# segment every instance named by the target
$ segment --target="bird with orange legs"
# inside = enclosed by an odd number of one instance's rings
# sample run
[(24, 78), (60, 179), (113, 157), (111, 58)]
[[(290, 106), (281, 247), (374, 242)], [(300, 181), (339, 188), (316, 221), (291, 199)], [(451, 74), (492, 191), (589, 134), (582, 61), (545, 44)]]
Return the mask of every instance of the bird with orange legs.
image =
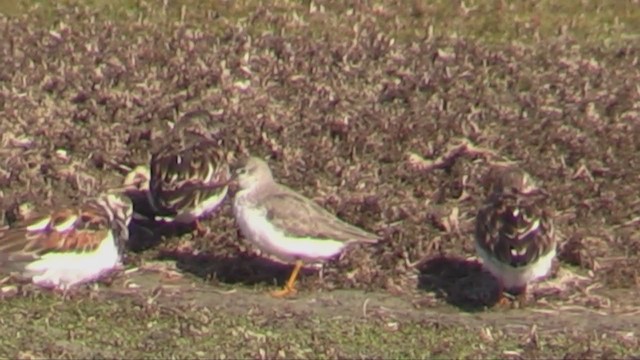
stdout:
[(285, 297), (296, 293), (295, 283), (304, 262), (321, 262), (337, 256), (348, 246), (355, 243), (375, 244), (379, 240), (378, 236), (344, 222), (311, 200), (283, 185), (276, 182), (266, 161), (253, 156), (237, 172), (237, 182), (239, 189), (234, 198), (234, 214), (242, 235), (261, 250), (287, 262), (294, 262), (295, 266), (283, 289), (271, 292), (273, 297)]

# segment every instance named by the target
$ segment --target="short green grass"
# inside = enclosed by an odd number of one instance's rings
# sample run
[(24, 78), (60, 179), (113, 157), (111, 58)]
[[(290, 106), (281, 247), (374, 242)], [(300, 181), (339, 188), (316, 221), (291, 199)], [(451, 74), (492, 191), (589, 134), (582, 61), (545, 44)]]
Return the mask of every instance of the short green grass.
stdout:
[[(342, 317), (324, 318), (298, 316), (290, 317), (258, 312), (241, 316), (232, 316), (205, 307), (165, 306), (150, 305), (124, 297), (98, 302), (87, 299), (65, 300), (53, 295), (40, 297), (6, 299), (0, 303), (0, 313), (4, 314), (0, 322), (0, 357), (11, 358), (28, 352), (37, 357), (76, 358), (251, 358), (259, 357), (298, 358), (368, 357), (403, 358), (432, 358), (436, 351), (445, 351), (452, 356), (461, 357), (472, 351), (475, 336), (452, 327), (440, 327), (430, 324), (356, 320)], [(450, 343), (445, 350), (444, 343)]]
[(628, 355), (630, 350), (620, 339), (595, 332), (586, 335), (581, 332), (547, 333), (540, 331), (511, 331), (488, 325), (484, 328), (450, 324), (428, 319), (399, 319), (391, 315), (351, 316), (326, 316), (281, 310), (268, 311), (261, 307), (247, 308), (244, 315), (231, 315), (219, 307), (200, 306), (178, 300), (168, 300), (153, 302), (130, 296), (103, 297), (76, 296), (66, 299), (51, 294), (31, 296), (8, 298), (0, 302), (0, 357), (5, 358), (138, 358), (142, 359), (173, 358), (178, 359), (211, 358), (363, 358), (429, 359), (434, 358), (507, 358), (515, 356), (550, 358), (563, 356), (569, 353), (591, 356), (597, 354), (616, 357)]

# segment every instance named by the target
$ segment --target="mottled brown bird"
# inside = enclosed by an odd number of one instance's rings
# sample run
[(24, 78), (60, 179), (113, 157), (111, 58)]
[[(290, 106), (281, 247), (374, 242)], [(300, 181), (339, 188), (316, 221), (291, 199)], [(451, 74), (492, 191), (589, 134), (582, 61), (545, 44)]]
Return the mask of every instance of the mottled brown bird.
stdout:
[(205, 111), (194, 111), (184, 115), (171, 131), (166, 140), (152, 155), (150, 166), (148, 199), (155, 216), (165, 221), (190, 224), (194, 222), (199, 232), (205, 232), (198, 220), (209, 214), (221, 204), (227, 195), (229, 179), (231, 175), (226, 155), (221, 145), (222, 139), (216, 137), (209, 127), (211, 123), (211, 115)]
[(110, 193), (88, 200), (79, 207), (64, 207), (37, 212), (14, 227), (10, 228), (0, 229), (0, 266), (42, 287), (66, 290), (75, 285), (95, 280), (121, 266), (121, 258), (125, 244), (128, 239), (128, 227), (132, 214), (132, 204), (128, 198), (119, 194)]
[(475, 242), (477, 253), (483, 261), (483, 266), (499, 280), (502, 288), (525, 298), (528, 284), (547, 275), (551, 268), (553, 259), (556, 255), (556, 242), (553, 225), (544, 206), (547, 195), (545, 191), (535, 185), (528, 174), (513, 164), (495, 164), (483, 181), (488, 195), (476, 218)]

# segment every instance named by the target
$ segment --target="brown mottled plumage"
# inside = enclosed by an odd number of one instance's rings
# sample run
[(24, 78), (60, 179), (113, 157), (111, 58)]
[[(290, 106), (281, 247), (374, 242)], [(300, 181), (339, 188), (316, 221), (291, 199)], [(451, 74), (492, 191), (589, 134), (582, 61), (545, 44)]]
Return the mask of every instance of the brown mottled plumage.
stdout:
[(128, 239), (128, 226), (132, 212), (132, 204), (128, 198), (118, 194), (106, 194), (101, 197), (89, 200), (77, 208), (60, 208), (34, 215), (11, 228), (0, 229), (0, 264), (3, 268), (33, 280), (36, 284), (48, 287), (67, 288), (76, 284), (94, 279), (103, 273), (118, 265), (124, 244)]
[(556, 243), (553, 226), (544, 205), (544, 199), (548, 196), (543, 190), (535, 185), (528, 174), (513, 164), (495, 164), (484, 180), (488, 195), (476, 218), (476, 248), (486, 268), (501, 281), (503, 286), (516, 292), (524, 292), (528, 283), (545, 276), (549, 271), (556, 252)]
[(157, 216), (166, 220), (188, 223), (196, 222), (219, 206), (226, 196), (230, 177), (230, 172), (226, 156), (222, 151), (220, 140), (216, 139), (207, 128), (211, 120), (210, 114), (205, 111), (194, 111), (184, 115), (158, 149), (153, 152), (150, 165), (149, 193), (149, 202)]

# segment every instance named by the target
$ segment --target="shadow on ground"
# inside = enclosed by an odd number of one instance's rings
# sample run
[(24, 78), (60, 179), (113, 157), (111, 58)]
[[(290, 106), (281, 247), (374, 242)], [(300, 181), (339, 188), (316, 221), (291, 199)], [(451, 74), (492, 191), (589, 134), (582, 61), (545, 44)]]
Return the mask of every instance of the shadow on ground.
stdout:
[(170, 223), (150, 220), (134, 219), (129, 226), (129, 239), (127, 243), (127, 248), (132, 252), (140, 253), (160, 245), (163, 239), (178, 238), (186, 234), (194, 233), (195, 229), (195, 224), (184, 224)]
[[(190, 252), (183, 252), (176, 250), (162, 250), (159, 255), (158, 260), (172, 260), (176, 262), (177, 268), (184, 272), (192, 274), (204, 280), (229, 284), (240, 284), (248, 286), (258, 285), (283, 286), (292, 272), (293, 266), (281, 263), (256, 255), (243, 253), (232, 255), (221, 256), (209, 254), (194, 254)], [(317, 272), (312, 269), (302, 269), (300, 275), (303, 276)]]
[(126, 193), (133, 203), (134, 217), (129, 226), (129, 239), (127, 243), (128, 250), (138, 253), (148, 250), (157, 246), (161, 243), (164, 238), (180, 237), (185, 234), (192, 233), (196, 228), (196, 224), (183, 224), (171, 222), (158, 221), (154, 220), (154, 212), (149, 204), (147, 190), (129, 189)]
[(179, 237), (185, 234), (193, 232), (196, 228), (195, 224), (182, 224), (155, 220), (155, 214), (148, 200), (148, 191), (144, 189), (139, 189), (135, 186), (124, 191), (132, 202), (133, 206), (134, 216), (129, 226), (129, 239), (127, 243), (128, 250), (139, 253), (155, 247), (161, 243), (163, 238)]
[(500, 298), (499, 285), (496, 279), (482, 269), (481, 264), (475, 261), (471, 261), (458, 257), (443, 255), (438, 255), (428, 259), (418, 266), (419, 274), (418, 289), (435, 293), (437, 297), (442, 298), (448, 303), (465, 311), (475, 312), (484, 310), (497, 304)]
[[(200, 253), (194, 254), (191, 249), (183, 251), (176, 249), (161, 249), (156, 259), (161, 261), (168, 260), (175, 261), (177, 268), (183, 272), (192, 274), (204, 280), (229, 284), (240, 284), (250, 286), (256, 285), (281, 286), (286, 282), (292, 271), (292, 266), (271, 260), (257, 255), (244, 253), (217, 255), (206, 253)], [(143, 215), (132, 221), (129, 227), (130, 232), (127, 246), (129, 250), (138, 253), (154, 248), (162, 243), (163, 239), (178, 238), (184, 235), (195, 231), (195, 225), (170, 223), (151, 220), (147, 218), (153, 213), (150, 209), (144, 192), (136, 191), (127, 193), (134, 203), (135, 213)], [(303, 276), (317, 272), (313, 269), (302, 269), (300, 275)]]

